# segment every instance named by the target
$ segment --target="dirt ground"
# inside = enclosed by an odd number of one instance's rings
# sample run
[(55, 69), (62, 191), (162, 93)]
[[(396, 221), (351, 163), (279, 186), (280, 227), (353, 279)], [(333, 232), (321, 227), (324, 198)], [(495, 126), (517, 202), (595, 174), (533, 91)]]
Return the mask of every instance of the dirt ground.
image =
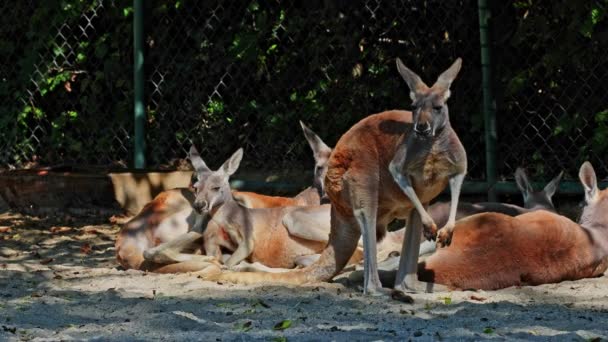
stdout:
[(608, 281), (606, 277), (532, 287), (511, 288), (494, 292), (449, 292), (415, 295), (413, 305), (381, 297), (362, 296), (359, 284), (351, 283), (345, 275), (333, 283), (301, 287), (264, 286), (260, 287), (227, 285), (203, 281), (194, 274), (176, 275), (159, 275), (118, 269), (114, 256), (114, 238), (119, 228), (108, 223), (107, 218), (31, 217), (6, 212), (0, 215), (0, 340), (54, 341), (61, 340), (142, 341), (160, 340), (227, 341), (254, 340), (290, 341), (329, 340), (412, 340), (419, 341), (442, 340), (480, 340), (484, 339), (519, 340), (591, 341), (608, 340)]

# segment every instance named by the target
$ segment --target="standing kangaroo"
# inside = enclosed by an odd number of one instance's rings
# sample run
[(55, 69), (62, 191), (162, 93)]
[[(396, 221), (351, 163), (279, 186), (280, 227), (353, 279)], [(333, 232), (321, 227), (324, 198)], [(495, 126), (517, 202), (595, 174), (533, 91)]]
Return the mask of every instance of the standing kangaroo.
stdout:
[(363, 235), (364, 257), (364, 294), (378, 293), (382, 290), (378, 274), (376, 254), (376, 240), (386, 234), (386, 226), (395, 218), (407, 218), (408, 223), (395, 289), (417, 291), (423, 288), (416, 275), (419, 246), (423, 226), (426, 237), (435, 237), (438, 229), (424, 207), (450, 183), (452, 205), (448, 222), (439, 233), (438, 240), (442, 245), (449, 243), (455, 221), (457, 204), (462, 182), (467, 171), (466, 153), (450, 123), (446, 101), (450, 95), (450, 86), (460, 70), (461, 58), (439, 76), (433, 87), (429, 87), (397, 58), (397, 68), (409, 87), (414, 108), (413, 112), (393, 110), (369, 116), (356, 124), (340, 138), (330, 157), (325, 184), (326, 192), (331, 202), (331, 229), (328, 243), (317, 262), (304, 269), (279, 274), (251, 273), (223, 273), (212, 278), (238, 282), (252, 283), (269, 281), (296, 284), (329, 280), (342, 270), (355, 250), (360, 236)]
[(491, 290), (520, 285), (536, 285), (599, 276), (608, 268), (608, 189), (599, 191), (594, 169), (588, 161), (580, 167), (579, 177), (584, 189), (586, 202), (578, 224), (565, 217), (546, 211), (535, 211), (514, 217), (493, 213), (479, 214), (459, 221), (454, 230), (453, 241), (449, 247), (441, 249), (419, 264), (419, 278), (425, 281), (443, 284), (453, 289), (480, 289)]
[[(138, 269), (166, 273), (189, 272), (206, 267), (210, 258), (191, 255), (197, 250), (188, 247), (188, 243), (193, 243), (202, 238), (200, 233), (206, 225), (205, 220), (193, 209), (194, 195), (189, 188), (179, 188), (165, 191), (158, 195), (142, 209), (140, 213), (124, 225), (118, 235), (115, 245), (117, 261), (126, 269)], [(261, 208), (285, 205), (308, 205), (319, 204), (324, 193), (322, 186), (322, 180), (327, 169), (327, 162), (331, 149), (310, 129), (300, 122), (306, 138), (313, 151), (315, 160), (315, 174), (313, 186), (306, 189), (293, 198), (266, 196), (245, 192), (233, 192), (234, 197), (242, 204), (254, 208)], [(229, 245), (231, 241), (225, 236), (219, 235), (214, 237), (217, 243)], [(196, 163), (195, 168), (201, 166)], [(202, 247), (202, 242), (197, 245)]]

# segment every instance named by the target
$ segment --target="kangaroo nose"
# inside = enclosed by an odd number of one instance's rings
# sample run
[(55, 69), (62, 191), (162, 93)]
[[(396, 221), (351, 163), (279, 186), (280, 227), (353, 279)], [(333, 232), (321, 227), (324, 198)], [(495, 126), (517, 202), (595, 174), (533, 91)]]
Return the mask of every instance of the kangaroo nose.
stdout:
[(416, 123), (414, 127), (415, 134), (416, 133), (420, 135), (429, 135), (431, 132), (431, 125), (427, 122), (423, 122), (425, 123)]
[(206, 210), (207, 208), (207, 201), (195, 201), (193, 204), (193, 208), (198, 212), (200, 213)]

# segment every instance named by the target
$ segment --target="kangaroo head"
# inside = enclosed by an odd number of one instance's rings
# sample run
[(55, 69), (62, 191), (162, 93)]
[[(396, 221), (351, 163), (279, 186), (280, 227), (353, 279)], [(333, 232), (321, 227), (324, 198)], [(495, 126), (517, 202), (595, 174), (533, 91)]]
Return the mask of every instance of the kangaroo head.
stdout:
[(414, 135), (421, 137), (433, 137), (447, 125), (449, 125), (449, 116), (447, 104), (447, 100), (450, 95), (450, 85), (456, 77), (461, 67), (462, 61), (460, 57), (445, 71), (440, 75), (435, 83), (432, 87), (428, 87), (421, 79), (418, 75), (409, 69), (397, 58), (397, 67), (400, 74), (407, 84), (410, 90), (410, 96), (413, 102), (413, 115)]
[(329, 158), (332, 151), (332, 149), (325, 144), (318, 136), (301, 121), (300, 123), (307, 141), (313, 151), (315, 162), (314, 174), (313, 187), (317, 189), (321, 198), (326, 196), (324, 189), (324, 181), (327, 171)]
[(587, 160), (581, 167), (579, 171), (579, 178), (584, 189), (585, 195), (585, 201), (580, 220), (580, 225), (605, 227), (608, 222), (606, 214), (608, 211), (608, 189), (600, 190), (597, 185), (597, 180), (595, 172), (591, 164)]
[(223, 204), (232, 197), (229, 182), (229, 177), (236, 172), (242, 159), (243, 153), (242, 148), (238, 149), (218, 170), (214, 171), (209, 169), (200, 156), (196, 148), (192, 145), (188, 156), (195, 170), (197, 179), (193, 186), (196, 194), (193, 205), (194, 209), (200, 213), (209, 213)]
[(555, 212), (555, 207), (552, 201), (553, 196), (559, 187), (559, 184), (563, 175), (563, 171), (561, 172), (544, 187), (542, 191), (534, 191), (532, 186), (524, 169), (520, 167), (516, 169), (515, 176), (516, 183), (523, 196), (524, 202), (524, 207), (528, 209), (543, 209)]

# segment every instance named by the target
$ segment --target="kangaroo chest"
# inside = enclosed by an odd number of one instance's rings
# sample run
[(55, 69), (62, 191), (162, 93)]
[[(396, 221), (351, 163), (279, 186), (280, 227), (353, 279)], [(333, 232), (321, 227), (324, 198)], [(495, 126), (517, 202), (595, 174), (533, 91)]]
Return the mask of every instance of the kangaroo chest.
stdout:
[(457, 173), (457, 169), (456, 164), (449, 151), (439, 151), (433, 147), (424, 157), (418, 158), (408, 166), (408, 173), (413, 183), (413, 186), (422, 203), (428, 202), (440, 194), (447, 185), (451, 176)]

